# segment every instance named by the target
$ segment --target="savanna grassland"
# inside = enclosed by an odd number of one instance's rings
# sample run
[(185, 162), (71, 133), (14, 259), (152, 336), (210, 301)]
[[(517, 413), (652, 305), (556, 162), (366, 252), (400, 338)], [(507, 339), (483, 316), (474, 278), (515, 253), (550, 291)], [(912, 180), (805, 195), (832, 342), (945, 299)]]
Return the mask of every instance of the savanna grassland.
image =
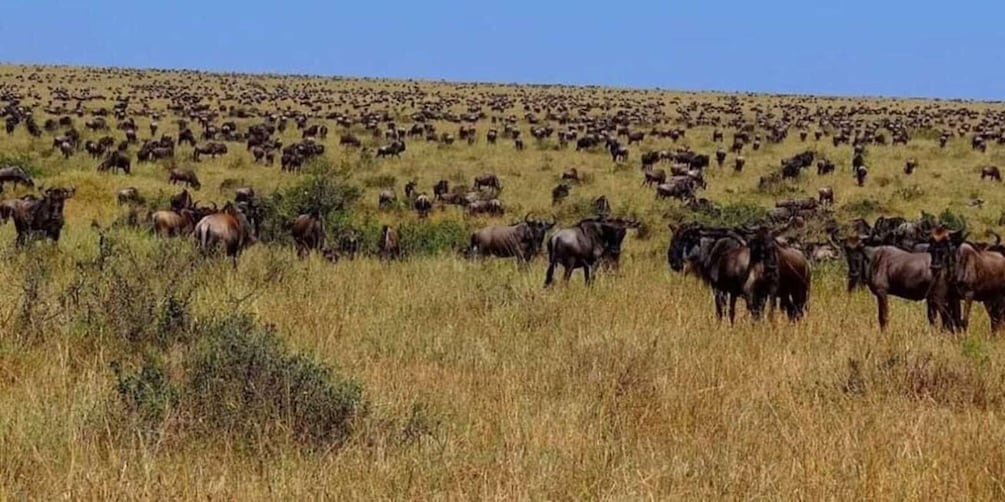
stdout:
[[(23, 127), (0, 137), (0, 164), (21, 164), (45, 187), (74, 186), (61, 239), (16, 249), (12, 224), (0, 228), (0, 499), (208, 498), (483, 499), (795, 498), (802, 499), (998, 499), (1005, 496), (1005, 350), (978, 307), (967, 335), (949, 335), (927, 326), (923, 305), (893, 299), (891, 327), (882, 333), (875, 323), (875, 301), (866, 290), (846, 294), (842, 261), (815, 264), (809, 313), (794, 325), (779, 317), (755, 324), (743, 311), (735, 326), (716, 322), (707, 286), (667, 269), (668, 223), (707, 218), (640, 186), (639, 153), (675, 147), (671, 140), (647, 135), (623, 166), (615, 165), (604, 150), (579, 152), (530, 137), (527, 113), (554, 125), (533, 103), (591, 104), (590, 117), (643, 108), (662, 112), (662, 128), (678, 127), (681, 107), (725, 103), (732, 95), (562, 87), (529, 87), (11, 66), (0, 68), (0, 89), (17, 93), (42, 124), (55, 93), (105, 96), (83, 101), (84, 117), (69, 112), (85, 140), (123, 131), (91, 132), (82, 125), (99, 107), (111, 110), (116, 96), (134, 95), (128, 108), (142, 138), (149, 138), (150, 112), (161, 112), (160, 133), (178, 136), (169, 95), (198, 94), (216, 110), (220, 104), (268, 113), (385, 111), (405, 129), (421, 106), (459, 114), (490, 96), (509, 96), (510, 107), (477, 121), (478, 141), (448, 145), (410, 138), (400, 159), (374, 159), (374, 148), (385, 143), (356, 123), (349, 129), (364, 141), (363, 151), (338, 145), (345, 128), (319, 117), (307, 121), (329, 127), (325, 154), (296, 174), (256, 163), (242, 143), (228, 143), (229, 154), (193, 163), (188, 145), (178, 147), (175, 159), (137, 163), (133, 145), (133, 174), (101, 172), (83, 150), (66, 160), (52, 148), (51, 132), (34, 139)], [(744, 149), (745, 171), (710, 166), (704, 196), (735, 215), (757, 214), (782, 197), (814, 196), (822, 186), (834, 187), (834, 220), (950, 213), (965, 220), (974, 236), (998, 227), (1005, 205), (1003, 185), (979, 179), (980, 166), (1005, 163), (1005, 147), (991, 142), (986, 153), (971, 150), (969, 136), (954, 136), (942, 150), (937, 125), (913, 131), (908, 145), (869, 147), (866, 186), (857, 187), (850, 171), (851, 147), (791, 134), (783, 143)], [(194, 198), (223, 205), (240, 185), (290, 197), (312, 183), (332, 183), (353, 194), (328, 226), (331, 241), (339, 228), (357, 227), (364, 237), (362, 255), (332, 263), (316, 255), (301, 261), (287, 239), (262, 240), (237, 260), (201, 257), (189, 238), (162, 239), (122, 223), (127, 208), (116, 204), (116, 191), (132, 185), (158, 210), (181, 188), (167, 184), (167, 167), (195, 167), (203, 185)], [(602, 272), (591, 288), (577, 271), (571, 284), (544, 290), (544, 259), (523, 268), (510, 259), (469, 260), (459, 253), (472, 229), (535, 214), (569, 226), (590, 213), (590, 200), (604, 194), (616, 214), (641, 220), (645, 228), (629, 232), (619, 270)], [(422, 222), (407, 205), (379, 211), (377, 191), (414, 179), (425, 193), (441, 178), (460, 185), (487, 171), (500, 176), (505, 217), (470, 217), (456, 207), (437, 208)], [(965, 108), (979, 115), (998, 104), (737, 95), (748, 118), (794, 103), (807, 107)], [(813, 168), (769, 193), (758, 189), (758, 177), (777, 171), (780, 160), (809, 148), (838, 164), (836, 173), (819, 177)], [(384, 264), (372, 253), (375, 229), (384, 223), (402, 229), (403, 259)], [(527, 148), (517, 152), (510, 138), (487, 144), (491, 116), (515, 116)], [(563, 204), (552, 207), (551, 189), (570, 166), (586, 175)], [(694, 125), (678, 143), (712, 155), (712, 126)], [(222, 111), (216, 123), (234, 119), (242, 131), (262, 117), (232, 118)], [(301, 139), (292, 123), (279, 136), (287, 145)], [(458, 124), (432, 119), (438, 132), (457, 133)], [(921, 164), (912, 176), (902, 171), (908, 157)], [(34, 191), (7, 186), (5, 199)], [(52, 101), (73, 111), (78, 100)], [(257, 91), (269, 99), (240, 102)]]

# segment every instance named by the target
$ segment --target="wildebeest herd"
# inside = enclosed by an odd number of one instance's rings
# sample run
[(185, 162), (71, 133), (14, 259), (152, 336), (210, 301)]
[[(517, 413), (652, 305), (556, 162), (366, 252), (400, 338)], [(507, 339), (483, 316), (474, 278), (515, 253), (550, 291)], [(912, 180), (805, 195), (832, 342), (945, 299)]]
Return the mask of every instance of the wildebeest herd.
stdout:
[[(796, 322), (809, 312), (813, 263), (844, 257), (849, 291), (866, 286), (877, 298), (879, 326), (889, 324), (888, 296), (927, 302), (929, 322), (954, 331), (967, 328), (973, 301), (984, 303), (995, 331), (1005, 316), (1005, 248), (998, 242), (974, 242), (960, 229), (949, 230), (927, 214), (915, 222), (894, 216), (838, 222), (833, 208), (841, 196), (829, 182), (807, 196), (779, 199), (765, 215), (737, 225), (701, 224), (702, 218), (716, 215), (728, 195), (712, 201), (708, 194), (726, 176), (742, 178), (754, 159), (773, 158), (751, 189), (768, 194), (783, 193), (815, 166), (819, 179), (844, 175), (860, 188), (879, 179), (869, 160), (892, 149), (937, 139), (938, 150), (949, 152), (952, 138), (962, 138), (971, 153), (988, 155), (989, 145), (1005, 145), (1005, 110), (948, 103), (892, 106), (875, 102), (773, 97), (749, 102), (733, 94), (695, 101), (672, 95), (634, 95), (605, 90), (577, 95), (527, 87), (513, 93), (460, 85), (448, 93), (400, 83), (386, 87), (333, 88), (308, 78), (297, 85), (195, 73), (167, 74), (141, 85), (129, 71), (92, 69), (61, 73), (43, 68), (17, 67), (3, 71), (0, 104), (8, 136), (28, 135), (37, 154), (67, 161), (85, 153), (95, 171), (126, 180), (140, 172), (161, 172), (164, 185), (184, 185), (163, 207), (145, 207), (147, 194), (123, 181), (116, 193), (107, 195), (131, 210), (131, 222), (164, 237), (188, 237), (207, 253), (219, 249), (235, 259), (259, 238), (263, 226), (262, 195), (250, 186), (238, 187), (230, 200), (203, 205), (192, 196), (203, 187), (200, 164), (245, 155), (264, 170), (280, 159), (279, 170), (295, 176), (319, 160), (349, 152), (368, 163), (404, 164), (425, 143), (439, 149), (459, 149), (510, 142), (506, 155), (524, 155), (531, 146), (542, 152), (566, 151), (580, 159), (604, 158), (612, 172), (628, 174), (637, 158), (636, 191), (658, 201), (675, 200), (684, 213), (651, 215), (614, 214), (608, 192), (591, 195), (588, 211), (541, 219), (528, 212), (509, 224), (493, 224), (472, 232), (463, 252), (467, 257), (513, 257), (525, 267), (538, 255), (546, 255), (545, 285), (551, 285), (560, 265), (566, 281), (580, 268), (589, 284), (600, 269), (617, 268), (629, 230), (648, 231), (658, 217), (671, 230), (666, 259), (671, 270), (693, 272), (711, 289), (716, 315), (733, 320), (741, 298), (754, 319), (776, 308)], [(504, 218), (522, 204), (503, 173), (486, 171), (462, 181), (441, 171), (426, 193), (411, 174), (400, 199), (396, 186), (381, 186), (376, 196), (377, 210), (389, 212), (404, 206), (425, 220), (438, 208), (457, 206), (463, 218)], [(57, 241), (65, 224), (64, 205), (77, 193), (73, 187), (37, 187), (28, 162), (0, 166), (0, 192), (10, 188), (31, 192), (0, 201), (0, 218), (13, 220), (19, 247), (37, 236)], [(357, 253), (360, 240), (351, 228), (330, 237), (324, 214), (313, 208), (284, 223), (300, 256), (316, 252), (330, 260)], [(551, 212), (562, 211), (595, 173), (578, 166), (564, 167), (553, 186), (538, 187), (552, 203)], [(395, 225), (382, 225), (376, 250), (384, 261), (402, 257), (402, 239)], [(972, 166), (974, 179), (1002, 181), (998, 167), (989, 164)], [(902, 177), (915, 176), (929, 168), (912, 156), (903, 160)], [(792, 236), (806, 228), (824, 229), (816, 242)], [(771, 156), (785, 142), (799, 144), (798, 154)], [(713, 147), (701, 151), (688, 142), (697, 135)], [(119, 79), (131, 85), (98, 87), (99, 80)]]

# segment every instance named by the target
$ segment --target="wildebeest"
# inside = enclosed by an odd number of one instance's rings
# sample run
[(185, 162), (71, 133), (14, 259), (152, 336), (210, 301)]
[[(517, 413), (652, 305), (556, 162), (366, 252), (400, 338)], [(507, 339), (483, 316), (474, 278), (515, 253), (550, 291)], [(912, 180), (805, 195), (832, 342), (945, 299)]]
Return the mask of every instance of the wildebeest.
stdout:
[(292, 225), (292, 234), (299, 256), (302, 258), (306, 256), (312, 251), (322, 251), (325, 243), (325, 233), (323, 220), (317, 212), (313, 212), (298, 215)]
[(756, 318), (760, 317), (766, 302), (771, 302), (772, 307), (776, 301), (792, 322), (803, 316), (809, 297), (811, 281), (811, 275), (808, 263), (805, 257), (798, 249), (778, 245), (777, 236), (786, 229), (772, 230), (763, 226), (746, 242), (749, 252), (749, 269), (745, 292), (750, 300), (748, 304), (752, 315)]
[(498, 191), (502, 188), (499, 178), (495, 174), (488, 173), (474, 177), (473, 188), (476, 190), (487, 187), (488, 188), (492, 188)]
[(128, 154), (122, 151), (117, 150), (112, 152), (98, 165), (97, 170), (100, 171), (105, 171), (109, 169), (121, 169), (126, 174), (131, 174), (131, 160)]
[(911, 158), (913, 159), (908, 159), (905, 163), (904, 170), (904, 174), (911, 175), (918, 166), (918, 160)]
[(202, 218), (196, 225), (194, 232), (194, 237), (202, 253), (210, 253), (222, 246), (227, 256), (236, 260), (244, 249), (253, 244), (256, 239), (253, 228), (246, 215), (242, 212), (232, 203), (228, 202), (220, 211)]
[(192, 157), (193, 161), (200, 162), (200, 155), (210, 155), (213, 159), (218, 155), (224, 155), (228, 153), (228, 150), (226, 145), (222, 143), (209, 142), (204, 146), (198, 146), (194, 147)]
[(931, 258), (931, 271), (937, 283), (959, 294), (963, 302), (961, 325), (965, 330), (968, 325), (973, 301), (984, 303), (990, 319), (992, 333), (997, 333), (1002, 326), (1003, 318), (1002, 303), (1005, 298), (1005, 255), (997, 251), (980, 248), (965, 241), (965, 233), (961, 230), (951, 232), (943, 228), (937, 228), (930, 237), (928, 251)]
[(20, 247), (27, 243), (30, 238), (37, 236), (52, 239), (55, 243), (59, 240), (62, 228), (64, 224), (63, 211), (66, 200), (73, 197), (75, 193), (75, 188), (50, 188), (43, 191), (42, 197), (26, 196), (19, 199), (12, 199), (0, 204), (0, 219), (5, 222), (8, 218), (13, 219), (17, 233), (16, 244)]
[(857, 186), (864, 186), (864, 184), (868, 175), (868, 168), (864, 165), (854, 168), (854, 175), (856, 179)]
[(201, 189), (201, 184), (194, 170), (187, 168), (176, 168), (170, 170), (168, 180), (170, 184), (184, 183), (197, 190)]
[(995, 181), (1001, 182), (1002, 180), (1001, 174), (999, 168), (996, 166), (985, 166), (981, 168), (981, 172), (980, 177), (982, 181), (986, 178), (990, 178)]
[(593, 206), (595, 211), (598, 216), (606, 216), (610, 214), (611, 210), (610, 204), (608, 198), (604, 195), (599, 195), (593, 202)]
[(681, 200), (685, 200), (693, 198), (697, 190), (701, 185), (700, 180), (690, 176), (673, 176), (665, 183), (660, 184), (656, 186), (656, 197), (660, 199), (671, 198), (675, 198)]
[(116, 195), (118, 205), (133, 204), (143, 204), (143, 199), (135, 187), (128, 187), (118, 191)]
[(417, 181), (411, 180), (405, 183), (404, 190), (405, 198), (410, 200), (414, 199), (415, 195), (416, 195), (415, 190), (417, 185)]
[(560, 203), (569, 196), (570, 190), (570, 186), (564, 183), (562, 183), (557, 185), (553, 188), (551, 193), (552, 199), (552, 205), (556, 205)]
[(34, 182), (29, 174), (22, 168), (18, 166), (9, 166), (0, 168), (0, 191), (2, 191), (6, 183), (10, 183), (14, 185), (22, 185), (29, 188), (34, 187)]
[(533, 220), (527, 215), (522, 222), (506, 226), (492, 226), (486, 227), (472, 233), (469, 243), (468, 254), (473, 257), (478, 256), (515, 257), (522, 262), (528, 261), (539, 253), (545, 235), (556, 223)]
[(745, 165), (745, 158), (742, 156), (737, 156), (734, 161), (734, 171), (737, 172), (742, 172), (743, 169)]
[(386, 188), (381, 190), (378, 194), (378, 208), (385, 209), (391, 207), (396, 203), (397, 199), (396, 195), (393, 189)]
[(564, 228), (554, 233), (548, 241), (548, 249), (549, 265), (546, 273), (545, 286), (550, 286), (554, 281), (554, 271), (560, 263), (564, 269), (563, 280), (567, 283), (575, 269), (583, 268), (586, 283), (590, 284), (593, 279), (593, 273), (602, 260), (617, 263), (620, 257), (622, 244), (629, 228), (638, 228), (639, 224), (634, 221), (614, 220), (590, 218), (581, 221), (573, 227)]
[(891, 295), (913, 301), (928, 300), (928, 322), (934, 325), (937, 318), (941, 313), (944, 328), (953, 329), (958, 325), (959, 304), (952, 306), (953, 296), (947, 287), (941, 291), (933, 287), (934, 282), (931, 267), (931, 256), (927, 253), (912, 253), (893, 246), (878, 246), (854, 234), (845, 240), (844, 249), (847, 266), (847, 288), (849, 292), (861, 286), (867, 286), (877, 300), (877, 315), (880, 328), (885, 329), (888, 324), (889, 316), (888, 296)]
[(429, 197), (425, 194), (420, 194), (416, 196), (414, 201), (413, 206), (420, 218), (424, 218), (428, 216), (433, 207), (432, 202)]
[(441, 200), (445, 194), (449, 193), (449, 184), (448, 180), (441, 179), (433, 186), (434, 200)]
[(564, 170), (561, 176), (561, 180), (565, 181), (578, 182), (580, 179), (579, 172), (575, 167)]
[(833, 205), (834, 201), (834, 193), (832, 187), (823, 187), (818, 190), (818, 201), (820, 205)]
[(835, 164), (831, 161), (826, 159), (822, 159), (817, 162), (817, 171), (818, 175), (824, 175), (832, 173), (835, 169)]
[(715, 155), (717, 164), (720, 168), (723, 166), (727, 156), (727, 152), (720, 147), (716, 150)]
[(468, 214), (473, 215), (486, 214), (498, 216), (502, 215), (504, 212), (504, 208), (501, 202), (497, 199), (491, 199), (489, 200), (474, 200), (467, 203), (467, 208)]
[(400, 154), (406, 150), (406, 143), (400, 139), (386, 145), (379, 147), (376, 152), (376, 157), (380, 158), (393, 156), (396, 157), (400, 157)]
[(670, 226), (672, 236), (667, 253), (667, 260), (671, 269), (677, 272), (684, 271), (686, 267), (694, 272), (712, 289), (717, 318), (722, 319), (726, 314), (727, 302), (729, 307), (728, 314), (731, 323), (735, 321), (735, 310), (737, 299), (746, 298), (746, 286), (749, 275), (750, 259), (750, 252), (743, 239), (734, 232), (725, 229), (707, 228), (699, 224), (689, 223), (678, 227)]
[(357, 137), (351, 134), (344, 134), (340, 136), (339, 144), (349, 146), (355, 147), (359, 147), (363, 144)]
[(155, 235), (164, 237), (181, 236), (187, 235), (193, 232), (196, 224), (199, 220), (194, 209), (188, 208), (183, 208), (177, 212), (162, 210), (154, 212), (151, 216), (152, 224), (152, 229)]
[(666, 182), (666, 172), (662, 169), (655, 169), (651, 166), (646, 166), (643, 171), (644, 178), (642, 184), (643, 187), (648, 187), (654, 185), (660, 185)]
[(385, 224), (382, 228), (380, 239), (378, 243), (378, 247), (380, 258), (385, 261), (393, 259), (399, 258), (401, 253), (400, 244), (397, 230)]

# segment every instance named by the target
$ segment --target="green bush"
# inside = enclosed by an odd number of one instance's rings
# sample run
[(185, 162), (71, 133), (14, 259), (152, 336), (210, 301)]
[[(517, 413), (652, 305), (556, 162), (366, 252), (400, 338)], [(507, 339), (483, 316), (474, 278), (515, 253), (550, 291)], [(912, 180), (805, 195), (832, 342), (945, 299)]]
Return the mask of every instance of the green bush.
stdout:
[(360, 190), (356, 187), (341, 181), (331, 169), (322, 169), (314, 171), (295, 183), (264, 198), (262, 202), (264, 219), (260, 237), (262, 241), (285, 241), (290, 239), (289, 227), (295, 218), (301, 214), (316, 212), (323, 218), (328, 228), (341, 228), (347, 225), (351, 212), (351, 207), (360, 197)]
[(365, 410), (361, 386), (353, 381), (338, 379), (331, 370), (304, 356), (291, 354), (274, 331), (256, 324), (249, 316), (234, 315), (206, 327), (201, 332), (202, 342), (189, 366), (188, 408), (214, 431), (223, 431), (242, 437), (256, 437), (289, 430), (298, 441), (316, 445), (341, 443), (350, 435), (358, 418)]
[(162, 363), (149, 359), (136, 374), (124, 373), (119, 362), (114, 362), (112, 366), (116, 380), (116, 388), (119, 398), (127, 413), (143, 425), (147, 432), (161, 424), (167, 417), (170, 411), (178, 404), (179, 392), (171, 382), (164, 368)]
[(461, 222), (450, 220), (444, 220), (434, 221), (426, 219), (402, 223), (398, 229), (401, 248), (403, 253), (408, 256), (433, 255), (445, 252), (453, 252), (464, 248), (468, 242), (470, 235), (470, 230)]
[(956, 214), (947, 208), (939, 215), (938, 220), (940, 224), (951, 230), (963, 230), (967, 229), (967, 222), (964, 216)]

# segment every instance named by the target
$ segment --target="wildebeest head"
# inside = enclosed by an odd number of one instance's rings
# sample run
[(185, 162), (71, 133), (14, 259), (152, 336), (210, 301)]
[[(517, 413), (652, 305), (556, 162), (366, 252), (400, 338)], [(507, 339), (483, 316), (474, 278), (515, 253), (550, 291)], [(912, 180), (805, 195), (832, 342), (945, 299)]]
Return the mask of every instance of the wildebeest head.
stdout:
[(537, 220), (531, 219), (529, 214), (524, 217), (523, 223), (526, 229), (523, 236), (524, 243), (527, 247), (527, 256), (536, 256), (540, 250), (542, 243), (547, 232), (556, 225), (556, 221), (547, 222), (542, 220)]
[(929, 239), (929, 247), (928, 251), (931, 256), (931, 269), (933, 273), (937, 273), (942, 270), (951, 270), (955, 266), (956, 258), (956, 252), (965, 239), (964, 231), (960, 230), (954, 231), (950, 231), (940, 226), (933, 231)]
[(848, 269), (847, 272), (847, 289), (849, 292), (853, 290), (864, 286), (868, 280), (869, 268), (869, 261), (865, 251), (865, 242), (863, 238), (857, 235), (852, 235), (845, 240), (843, 247)]
[(687, 263), (699, 252), (700, 248), (701, 232), (702, 228), (700, 224), (684, 224), (677, 227), (671, 224), (669, 227), (673, 235), (671, 239), (667, 254), (668, 264), (673, 271), (678, 272), (682, 271)]

